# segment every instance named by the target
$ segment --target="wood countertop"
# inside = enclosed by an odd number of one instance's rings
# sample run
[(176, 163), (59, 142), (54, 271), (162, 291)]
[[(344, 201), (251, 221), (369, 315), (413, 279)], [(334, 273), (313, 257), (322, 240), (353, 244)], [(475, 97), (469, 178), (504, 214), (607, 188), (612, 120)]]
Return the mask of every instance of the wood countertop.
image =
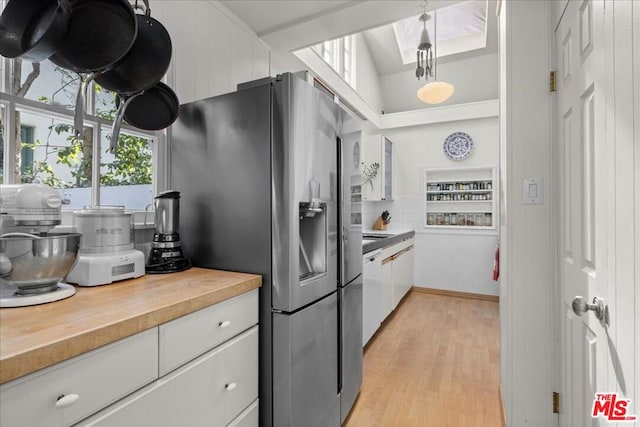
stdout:
[(181, 272), (168, 274), (152, 274), (103, 286), (91, 287), (76, 287), (77, 293), (67, 299), (35, 306), (0, 309), (0, 384), (52, 365), (190, 313), (260, 287), (263, 279), (259, 275), (195, 268)]

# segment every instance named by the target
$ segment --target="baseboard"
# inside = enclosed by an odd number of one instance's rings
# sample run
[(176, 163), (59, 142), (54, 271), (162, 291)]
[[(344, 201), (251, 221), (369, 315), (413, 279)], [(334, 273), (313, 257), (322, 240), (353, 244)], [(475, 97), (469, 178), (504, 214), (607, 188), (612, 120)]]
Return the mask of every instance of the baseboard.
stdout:
[(500, 412), (502, 424), (502, 427), (507, 427), (507, 423), (506, 414), (504, 406), (504, 400), (503, 398), (501, 386), (499, 386), (499, 398)]
[(499, 296), (492, 295), (488, 295), (472, 293), (449, 290), (428, 288), (422, 287), (414, 286), (410, 289), (415, 292), (426, 293), (438, 295), (448, 296), (489, 301), (499, 302)]

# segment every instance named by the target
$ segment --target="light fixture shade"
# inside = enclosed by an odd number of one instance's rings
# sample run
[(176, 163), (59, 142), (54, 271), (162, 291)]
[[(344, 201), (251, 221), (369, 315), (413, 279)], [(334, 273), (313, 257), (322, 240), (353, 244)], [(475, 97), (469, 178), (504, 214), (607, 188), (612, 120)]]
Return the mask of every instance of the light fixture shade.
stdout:
[(422, 101), (429, 104), (438, 104), (443, 102), (450, 98), (454, 91), (455, 90), (453, 85), (442, 81), (434, 81), (426, 84), (417, 91), (417, 97)]
[(422, 31), (418, 49), (423, 50), (427, 50), (431, 48), (432, 46), (428, 32), (427, 32), (426, 28)]

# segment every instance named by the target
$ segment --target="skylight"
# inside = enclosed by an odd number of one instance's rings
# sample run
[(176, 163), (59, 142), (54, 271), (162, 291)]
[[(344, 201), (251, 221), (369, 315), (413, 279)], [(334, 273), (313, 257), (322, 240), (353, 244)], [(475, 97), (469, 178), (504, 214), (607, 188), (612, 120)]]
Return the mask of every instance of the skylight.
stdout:
[[(473, 0), (429, 12), (431, 18), (427, 22), (427, 29), (432, 39), (437, 40), (437, 58), (486, 47), (487, 0)], [(418, 15), (397, 22), (393, 24), (396, 39), (404, 64), (416, 63), (416, 50), (423, 26)], [(437, 20), (437, 33), (434, 38), (434, 15)]]

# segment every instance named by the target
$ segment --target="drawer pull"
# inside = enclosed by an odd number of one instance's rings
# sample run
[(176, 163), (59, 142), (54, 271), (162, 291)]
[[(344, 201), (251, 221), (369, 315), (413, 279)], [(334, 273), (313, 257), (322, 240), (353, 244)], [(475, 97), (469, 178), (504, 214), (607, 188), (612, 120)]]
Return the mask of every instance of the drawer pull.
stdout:
[(219, 327), (224, 329), (225, 328), (229, 327), (231, 325), (231, 321), (227, 320), (219, 322)]
[(226, 385), (225, 383), (225, 388), (227, 391), (231, 391), (235, 389), (237, 385), (236, 383), (227, 383)]
[(70, 394), (66, 395), (60, 395), (57, 399), (55, 406), (57, 408), (63, 408), (71, 405), (76, 402), (79, 398), (79, 394)]

